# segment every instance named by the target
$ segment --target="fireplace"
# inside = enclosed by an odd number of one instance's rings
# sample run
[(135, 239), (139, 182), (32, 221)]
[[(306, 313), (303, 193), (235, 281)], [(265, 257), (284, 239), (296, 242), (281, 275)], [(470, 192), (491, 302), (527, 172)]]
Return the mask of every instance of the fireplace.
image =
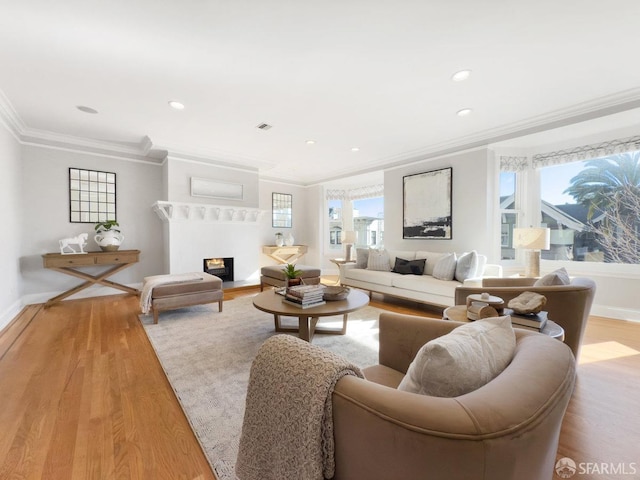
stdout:
[(204, 272), (214, 275), (220, 278), (224, 281), (234, 281), (234, 271), (233, 267), (234, 259), (231, 257), (224, 258), (220, 257), (215, 257), (213, 258), (207, 258), (203, 259), (203, 266)]

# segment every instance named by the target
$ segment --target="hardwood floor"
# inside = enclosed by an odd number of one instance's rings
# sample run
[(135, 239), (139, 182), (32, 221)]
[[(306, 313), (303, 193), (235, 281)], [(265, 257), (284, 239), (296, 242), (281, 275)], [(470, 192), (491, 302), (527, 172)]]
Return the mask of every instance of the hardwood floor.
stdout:
[[(206, 480), (215, 478), (159, 364), (137, 317), (137, 297), (119, 295), (63, 302), (46, 310), (40, 305), (27, 307), (0, 335), (0, 479), (165, 479)], [(626, 464), (628, 472), (632, 462), (638, 462), (640, 413), (637, 405), (640, 391), (640, 324), (592, 317), (587, 328), (575, 392), (566, 415), (561, 434), (558, 458), (568, 456), (578, 463)], [(375, 295), (370, 305), (398, 312), (439, 318), (442, 313), (419, 304)], [(639, 478), (640, 465), (635, 464), (638, 475), (581, 474), (573, 477), (580, 480), (593, 479)], [(258, 288), (245, 288), (225, 292), (225, 300), (256, 293)]]

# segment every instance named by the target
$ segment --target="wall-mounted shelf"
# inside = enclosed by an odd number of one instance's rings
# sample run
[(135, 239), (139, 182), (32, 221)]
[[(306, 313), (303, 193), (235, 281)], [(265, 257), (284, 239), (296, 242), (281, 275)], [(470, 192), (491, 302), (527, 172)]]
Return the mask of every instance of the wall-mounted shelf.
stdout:
[(165, 222), (184, 222), (188, 221), (197, 222), (226, 223), (244, 223), (255, 224), (262, 218), (264, 211), (256, 208), (251, 208), (203, 204), (161, 201), (157, 201), (152, 206), (153, 211), (157, 214), (160, 219)]

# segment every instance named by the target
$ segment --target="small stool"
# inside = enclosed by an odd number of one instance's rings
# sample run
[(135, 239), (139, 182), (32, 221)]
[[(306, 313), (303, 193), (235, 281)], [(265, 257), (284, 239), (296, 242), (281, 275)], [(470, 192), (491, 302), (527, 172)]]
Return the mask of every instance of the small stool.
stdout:
[[(284, 272), (286, 265), (276, 265), (272, 266), (265, 266), (261, 268), (260, 287), (262, 292), (265, 284), (277, 287), (281, 287), (286, 286), (286, 276)], [(319, 268), (301, 265), (296, 265), (296, 269), (301, 271), (299, 278), (301, 278), (304, 284), (311, 285), (319, 284), (321, 272)]]
[(153, 312), (154, 322), (157, 325), (160, 311), (170, 310), (190, 306), (218, 302), (220, 313), (223, 309), (223, 299), (222, 280), (218, 277), (202, 272), (196, 272), (197, 275), (201, 276), (201, 280), (163, 284), (154, 287), (151, 296), (151, 308)]

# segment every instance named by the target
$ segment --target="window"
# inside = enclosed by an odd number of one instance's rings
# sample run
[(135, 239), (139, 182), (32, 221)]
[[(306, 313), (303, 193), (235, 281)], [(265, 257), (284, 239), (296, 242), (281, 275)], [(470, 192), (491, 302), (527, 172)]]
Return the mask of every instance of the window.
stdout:
[[(333, 250), (343, 250), (341, 234), (343, 230), (349, 231), (354, 230), (357, 235), (356, 246), (366, 246), (377, 247), (383, 245), (384, 233), (384, 196), (354, 200), (327, 200), (328, 214), (328, 226), (329, 242), (328, 249)], [(349, 227), (353, 223), (353, 228)]]
[(542, 259), (635, 264), (640, 264), (640, 151), (540, 168), (540, 181), (542, 225), (551, 229), (551, 249), (542, 252)]
[[(513, 227), (518, 226), (522, 219), (536, 219), (526, 223), (548, 227), (551, 231), (550, 249), (540, 252), (544, 260), (628, 264), (640, 264), (640, 150), (627, 153), (614, 154), (586, 160), (562, 163), (563, 159), (551, 161), (541, 159), (536, 169), (528, 168), (514, 172), (501, 172), (500, 177), (500, 237), (501, 259), (506, 260), (516, 259), (516, 253), (512, 246)], [(528, 188), (524, 196), (522, 189), (517, 186)], [(522, 197), (522, 208), (519, 199), (520, 195)]]
[(516, 186), (517, 176), (515, 172), (501, 172), (500, 177), (500, 204), (501, 226), (501, 236), (500, 243), (502, 260), (511, 260), (515, 259), (515, 250), (513, 247), (513, 229), (518, 226), (519, 210), (515, 207), (518, 203), (516, 195)]
[(362, 246), (377, 247), (382, 245), (384, 229), (384, 197), (362, 199), (353, 201), (353, 219), (354, 229), (357, 233), (357, 237), (356, 246)]

